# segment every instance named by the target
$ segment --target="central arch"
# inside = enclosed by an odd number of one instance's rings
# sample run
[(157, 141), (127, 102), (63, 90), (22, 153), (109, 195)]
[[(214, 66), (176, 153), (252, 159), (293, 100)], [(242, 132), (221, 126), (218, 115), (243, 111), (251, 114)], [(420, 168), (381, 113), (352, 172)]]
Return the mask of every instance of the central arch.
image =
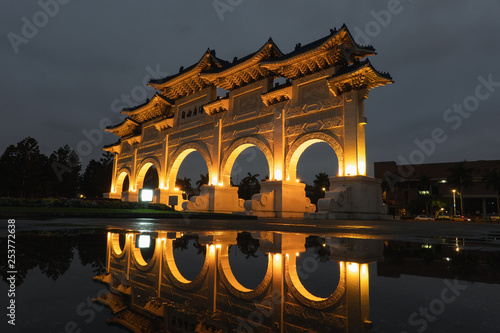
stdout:
[(199, 152), (202, 156), (206, 163), (209, 175), (209, 180), (214, 173), (212, 162), (209, 151), (206, 146), (199, 143), (194, 142), (190, 142), (179, 147), (175, 152), (170, 160), (167, 177), (167, 183), (166, 188), (174, 188), (178, 172), (181, 165), (185, 158), (190, 154), (195, 151)]
[(160, 174), (162, 169), (161, 168), (160, 162), (154, 157), (148, 157), (142, 161), (138, 168), (139, 171), (137, 172), (135, 180), (135, 186), (132, 190), (138, 190), (143, 188), (144, 180), (146, 174), (150, 167), (154, 165), (158, 173), (159, 176)]
[(303, 152), (312, 145), (319, 142), (325, 142), (333, 149), (338, 159), (338, 175), (341, 176), (344, 174), (344, 154), (343, 149), (338, 139), (331, 135), (323, 132), (314, 132), (305, 134), (297, 138), (291, 146), (286, 156), (286, 179), (294, 182), (296, 180), (297, 166), (299, 160)]
[(264, 154), (268, 164), (269, 168), (269, 176), (272, 177), (274, 168), (274, 163), (273, 154), (271, 150), (267, 144), (260, 140), (254, 137), (245, 137), (237, 140), (232, 143), (227, 150), (223, 157), (221, 165), (221, 177), (223, 184), (230, 184), (231, 173), (232, 169), (237, 157), (246, 149), (254, 146), (259, 148)]

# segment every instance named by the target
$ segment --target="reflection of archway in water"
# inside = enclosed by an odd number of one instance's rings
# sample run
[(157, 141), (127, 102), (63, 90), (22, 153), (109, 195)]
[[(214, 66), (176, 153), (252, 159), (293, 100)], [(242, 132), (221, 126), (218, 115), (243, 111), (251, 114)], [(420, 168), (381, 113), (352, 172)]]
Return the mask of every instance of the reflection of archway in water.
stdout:
[(173, 241), (173, 257), (177, 269), (184, 279), (188, 281), (193, 281), (199, 276), (205, 263), (206, 247), (198, 243), (197, 236), (186, 235)]
[(323, 298), (327, 298), (334, 293), (338, 286), (340, 279), (340, 267), (338, 262), (329, 260), (329, 253), (321, 253), (329, 248), (326, 246), (319, 245), (312, 247), (308, 247), (305, 252), (300, 253), (296, 260), (296, 264), (297, 274), (302, 285), (307, 291), (316, 297)]
[(336, 176), (338, 173), (338, 159), (334, 150), (324, 141), (318, 141), (305, 148), (305, 149), (300, 156), (296, 168), (296, 178), (309, 185), (314, 185), (315, 176), (321, 173), (326, 173), (330, 177)]
[(231, 245), (228, 251), (229, 264), (233, 275), (237, 282), (245, 288), (253, 290), (261, 284), (266, 275), (268, 268), (268, 256), (259, 250), (259, 240), (252, 238), (250, 234), (246, 232), (238, 233), (238, 245)]
[[(176, 176), (176, 182), (175, 187), (182, 188), (183, 186), (183, 182), (178, 182), (177, 179), (185, 180), (185, 178), (190, 179), (190, 185), (193, 190), (198, 188), (198, 183), (201, 179), (201, 175), (205, 176), (209, 173), (207, 165), (202, 155), (196, 150), (193, 150), (187, 154), (179, 165)], [(202, 185), (209, 185), (207, 183)]]

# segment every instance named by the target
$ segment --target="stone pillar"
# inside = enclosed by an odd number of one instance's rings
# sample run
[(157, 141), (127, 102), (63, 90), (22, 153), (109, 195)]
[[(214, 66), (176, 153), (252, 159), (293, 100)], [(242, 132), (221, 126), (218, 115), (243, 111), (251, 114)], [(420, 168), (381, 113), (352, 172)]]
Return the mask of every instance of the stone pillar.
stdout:
[(223, 183), (223, 185), (230, 186), (230, 179), (222, 179), (221, 174), (222, 170), (220, 170), (221, 166), (219, 165), (221, 164), (220, 157), (221, 153), (222, 129), (222, 119), (217, 119), (214, 123), (213, 143), (212, 156), (212, 170), (209, 170), (209, 184), (214, 185), (218, 185), (219, 183)]
[(339, 165), (339, 176), (366, 175), (366, 162), (365, 139), (365, 130), (366, 118), (364, 115), (364, 103), (363, 101), (366, 96), (367, 90), (363, 89), (364, 90), (356, 90), (343, 93), (342, 96), (344, 107), (344, 168), (343, 172), (340, 172), (341, 167)]
[(276, 111), (276, 116), (274, 122), (273, 156), (274, 166), (273, 174), (269, 175), (269, 179), (279, 181), (283, 180), (285, 173), (284, 165), (285, 153), (285, 115), (284, 108)]

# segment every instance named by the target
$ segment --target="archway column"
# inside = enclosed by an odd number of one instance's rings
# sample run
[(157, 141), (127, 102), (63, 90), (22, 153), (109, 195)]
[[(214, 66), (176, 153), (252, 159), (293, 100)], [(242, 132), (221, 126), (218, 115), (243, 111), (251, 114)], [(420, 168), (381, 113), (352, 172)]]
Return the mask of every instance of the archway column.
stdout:
[(103, 193), (103, 198), (114, 199), (121, 199), (121, 192), (122, 191), (118, 192), (116, 186), (118, 176), (117, 171), (118, 155), (117, 153), (113, 153), (113, 167), (112, 172), (111, 187), (111, 191), (107, 193)]

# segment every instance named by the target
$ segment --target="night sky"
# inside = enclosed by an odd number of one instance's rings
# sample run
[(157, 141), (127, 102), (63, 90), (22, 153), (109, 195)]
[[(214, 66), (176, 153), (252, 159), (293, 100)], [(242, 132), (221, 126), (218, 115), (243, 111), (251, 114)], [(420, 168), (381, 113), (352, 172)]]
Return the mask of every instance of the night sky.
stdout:
[[(500, 46), (497, 35), (500, 30), (500, 3), (494, 0), (472, 1), (451, 0), (445, 1), (261, 1), (252, 0), (182, 1), (165, 0), (133, 1), (63, 0), (21, 1), (7, 0), (0, 12), (2, 38), (0, 55), (2, 64), (0, 103), (3, 120), (0, 124), (0, 151), (28, 136), (36, 137), (43, 153), (48, 154), (67, 143), (80, 154), (84, 166), (92, 158), (100, 158), (103, 145), (118, 141), (114, 135), (99, 130), (99, 126), (119, 123), (124, 116), (119, 113), (121, 108), (138, 105), (155, 92), (144, 85), (151, 77), (161, 77), (178, 72), (180, 66), (188, 67), (199, 60), (207, 48), (215, 49), (218, 57), (230, 61), (236, 56), (240, 58), (257, 50), (271, 37), (284, 53), (292, 51), (297, 43), (306, 44), (329, 34), (329, 29), (346, 24), (359, 44), (373, 44), (378, 54), (370, 59), (375, 68), (391, 74), (396, 83), (372, 90), (365, 104), (368, 169), (371, 174), (373, 162), (391, 160), (414, 163), (427, 163), (466, 160), (499, 159), (500, 95)], [(307, 159), (317, 166), (329, 148), (319, 146)], [(310, 180), (317, 169), (311, 169), (307, 176)], [(311, 167), (304, 161), (305, 170)], [(433, 139), (433, 132), (441, 134)], [(192, 170), (195, 175), (202, 170)]]

